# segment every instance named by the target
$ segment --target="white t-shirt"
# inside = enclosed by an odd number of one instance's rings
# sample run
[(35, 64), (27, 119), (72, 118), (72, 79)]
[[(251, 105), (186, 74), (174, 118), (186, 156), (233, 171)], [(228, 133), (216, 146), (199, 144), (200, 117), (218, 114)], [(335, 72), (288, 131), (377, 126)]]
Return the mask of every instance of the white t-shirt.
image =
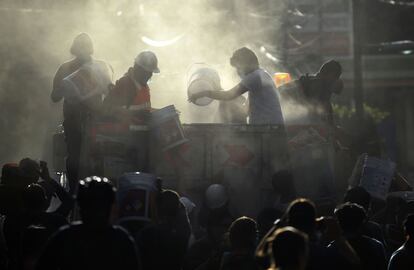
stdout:
[(242, 80), (241, 85), (248, 89), (249, 105), (249, 124), (268, 124), (283, 125), (284, 121), (276, 87), (272, 78), (265, 70), (260, 68), (246, 75)]

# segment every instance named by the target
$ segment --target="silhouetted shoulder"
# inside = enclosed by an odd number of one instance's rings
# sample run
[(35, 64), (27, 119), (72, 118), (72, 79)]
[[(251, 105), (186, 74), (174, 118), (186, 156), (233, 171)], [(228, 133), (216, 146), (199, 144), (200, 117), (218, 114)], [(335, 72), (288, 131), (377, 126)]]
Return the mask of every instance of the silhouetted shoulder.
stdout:
[(131, 241), (134, 241), (132, 237), (127, 230), (120, 226), (115, 225), (111, 227), (113, 228), (112, 229), (115, 234), (121, 238), (123, 238), (127, 239)]
[(69, 224), (61, 227), (56, 231), (55, 236), (58, 235), (62, 237), (63, 236), (71, 234), (72, 232), (77, 230), (78, 229), (79, 229), (80, 224)]
[(373, 238), (363, 235), (362, 237), (365, 241), (369, 243), (373, 246), (377, 248), (383, 249), (383, 244), (379, 241)]
[(126, 74), (125, 74), (116, 81), (116, 86), (124, 86), (128, 85), (132, 86), (132, 82), (128, 75)]
[(79, 65), (77, 60), (76, 59), (73, 59), (69, 60), (61, 64), (58, 69), (58, 73), (60, 71), (62, 72), (73, 69), (74, 67)]
[(389, 264), (388, 269), (391, 270), (410, 269), (410, 267), (412, 267), (414, 260), (414, 259), (411, 255), (407, 250), (404, 244), (402, 247), (401, 247), (392, 254)]

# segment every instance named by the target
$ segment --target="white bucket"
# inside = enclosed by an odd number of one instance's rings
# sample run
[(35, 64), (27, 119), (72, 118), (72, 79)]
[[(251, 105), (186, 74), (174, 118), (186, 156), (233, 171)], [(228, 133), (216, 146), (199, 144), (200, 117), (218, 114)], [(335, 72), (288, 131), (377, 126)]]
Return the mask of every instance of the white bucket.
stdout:
[[(221, 88), (220, 78), (218, 74), (214, 69), (207, 67), (202, 67), (195, 70), (189, 78), (188, 83), (187, 89), (189, 97), (200, 92), (205, 91), (213, 91), (220, 90)], [(213, 99), (207, 97), (203, 97), (198, 99), (194, 102), (196, 105), (203, 106), (209, 105), (213, 100)]]
[(63, 86), (66, 90), (66, 94), (65, 98), (76, 101), (82, 101), (94, 96), (99, 95), (105, 94), (108, 90), (108, 86), (112, 83), (112, 73), (111, 69), (105, 62), (97, 60), (92, 61), (94, 62), (87, 63), (82, 66), (77, 70), (63, 79)]

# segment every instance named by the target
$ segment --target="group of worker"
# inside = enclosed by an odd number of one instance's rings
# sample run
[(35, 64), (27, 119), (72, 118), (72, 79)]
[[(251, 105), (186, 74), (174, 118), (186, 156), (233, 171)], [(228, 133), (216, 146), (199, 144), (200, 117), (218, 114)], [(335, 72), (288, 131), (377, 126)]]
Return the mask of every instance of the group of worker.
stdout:
[[(63, 125), (67, 150), (66, 166), (70, 189), (74, 191), (76, 183), (79, 178), (79, 164), (81, 153), (81, 146), (85, 131), (85, 123), (89, 117), (99, 111), (100, 115), (108, 116), (116, 121), (118, 120), (127, 121), (138, 123), (143, 123), (151, 108), (150, 91), (147, 83), (154, 73), (159, 73), (158, 62), (156, 55), (153, 52), (145, 51), (138, 54), (134, 61), (134, 65), (114, 84), (109, 84), (106, 92), (99, 92), (86, 100), (74, 99), (72, 89), (65, 87), (64, 80), (69, 76), (84, 66), (99, 61), (92, 57), (94, 50), (92, 40), (89, 35), (85, 33), (81, 33), (74, 38), (70, 51), (74, 58), (59, 67), (54, 77), (51, 98), (53, 102), (58, 102), (64, 99), (63, 110)], [(97, 103), (102, 106), (90, 106)], [(94, 99), (99, 102), (89, 102)]]
[[(228, 91), (221, 89), (210, 91), (202, 91), (188, 97), (189, 102), (195, 103), (197, 99), (204, 97), (222, 101), (219, 108), (232, 107), (231, 103), (225, 101), (240, 100), (243, 94), (248, 93), (248, 101), (242, 106), (247, 107), (244, 119), (248, 116), (248, 124), (261, 125), (284, 125), (284, 120), (276, 86), (271, 75), (259, 66), (258, 58), (254, 52), (248, 48), (244, 47), (235, 51), (230, 59), (230, 63), (236, 70), (241, 79), (240, 83)], [(92, 40), (88, 34), (82, 33), (74, 38), (70, 51), (74, 58), (59, 67), (53, 81), (53, 89), (51, 96), (52, 102), (58, 102), (64, 99), (63, 112), (64, 119), (63, 124), (68, 153), (66, 164), (69, 183), (76, 183), (78, 176), (81, 145), (84, 130), (82, 126), (93, 111), (88, 101), (74, 101), (70, 98), (71, 94), (63, 82), (66, 78), (84, 66), (99, 61), (92, 57), (94, 50)], [(114, 84), (109, 84), (106, 92), (97, 94), (88, 98), (88, 100), (96, 99), (103, 109), (105, 115), (116, 121), (128, 121), (137, 124), (146, 124), (151, 111), (150, 89), (147, 83), (153, 74), (159, 72), (157, 55), (150, 51), (143, 51), (135, 58), (133, 66)], [(310, 100), (321, 100), (327, 111), (332, 114), (330, 104), (330, 95), (340, 87), (337, 87), (341, 73), (341, 66), (335, 61), (331, 61), (321, 67), (320, 73), (313, 77), (304, 76), (294, 84), (303, 88), (306, 97)], [(320, 89), (330, 89), (326, 91)]]

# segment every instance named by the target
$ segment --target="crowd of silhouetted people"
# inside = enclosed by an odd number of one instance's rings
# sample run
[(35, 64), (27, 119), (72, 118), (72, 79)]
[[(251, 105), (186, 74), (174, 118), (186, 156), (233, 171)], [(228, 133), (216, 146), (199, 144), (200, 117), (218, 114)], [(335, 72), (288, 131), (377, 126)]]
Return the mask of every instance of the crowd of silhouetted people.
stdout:
[(0, 239), (0, 269), (7, 269), (150, 269), (216, 270), (263, 269), (298, 270), (351, 269), (393, 270), (414, 269), (414, 203), (397, 196), (389, 196), (382, 205), (375, 202), (363, 187), (353, 187), (346, 192), (342, 202), (324, 216), (318, 214), (319, 206), (310, 200), (303, 198), (291, 198), (277, 206), (265, 208), (255, 217), (235, 216), (228, 205), (232, 198), (227, 198), (217, 189), (199, 205), (194, 204), (189, 197), (181, 197), (176, 191), (159, 187), (152, 210), (153, 215), (150, 221), (137, 219), (119, 221), (116, 217), (117, 190), (112, 182), (103, 177), (92, 176), (79, 181), (75, 198), (49, 175), (47, 164), (26, 158), (15, 164), (5, 164), (2, 169), (0, 192), (1, 230)]

